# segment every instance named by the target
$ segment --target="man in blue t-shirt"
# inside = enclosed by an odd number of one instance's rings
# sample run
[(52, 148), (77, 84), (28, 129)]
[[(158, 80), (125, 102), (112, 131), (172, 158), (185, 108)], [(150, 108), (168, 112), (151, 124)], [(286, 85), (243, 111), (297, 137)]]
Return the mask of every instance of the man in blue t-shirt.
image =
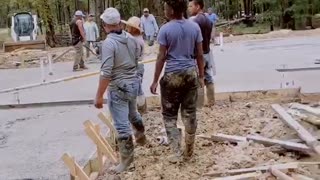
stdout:
[[(186, 12), (187, 4), (185, 0), (165, 0), (165, 4), (164, 7), (166, 16), (170, 21), (161, 27), (158, 36), (158, 42), (160, 45), (153, 82), (150, 88), (152, 94), (156, 94), (159, 78), (164, 65), (166, 64), (164, 75), (160, 81), (161, 98), (163, 119), (171, 149), (174, 153), (174, 155), (168, 157), (169, 162), (176, 163), (180, 161), (182, 156), (181, 145), (181, 133), (177, 126), (177, 122), (179, 109), (181, 106), (181, 117), (185, 127), (185, 139), (186, 147), (183, 154), (185, 158), (189, 159), (193, 154), (195, 135), (197, 127), (196, 109), (197, 95), (197, 90), (199, 83), (203, 88), (204, 84), (204, 66), (202, 44), (203, 39), (199, 26), (195, 23), (184, 18), (183, 15)], [(197, 72), (197, 66), (198, 68), (199, 75)]]
[(206, 14), (209, 19), (212, 23), (213, 24), (212, 29), (212, 33), (211, 38), (214, 42), (215, 34), (215, 30), (216, 30), (215, 26), (217, 22), (219, 19), (219, 17), (214, 13), (212, 8), (208, 8), (208, 12)]

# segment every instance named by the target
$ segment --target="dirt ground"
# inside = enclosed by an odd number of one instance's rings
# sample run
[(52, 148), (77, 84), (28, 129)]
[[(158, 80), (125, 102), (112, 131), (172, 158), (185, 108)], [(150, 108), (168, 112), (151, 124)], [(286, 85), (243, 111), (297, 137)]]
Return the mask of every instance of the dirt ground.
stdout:
[[(211, 141), (199, 138), (196, 139), (195, 150), (193, 158), (188, 162), (184, 162), (180, 164), (171, 164), (166, 159), (170, 152), (169, 146), (161, 145), (156, 141), (156, 137), (163, 135), (163, 126), (160, 108), (152, 111), (143, 116), (146, 127), (146, 133), (150, 143), (145, 147), (136, 147), (135, 152), (135, 159), (133, 167), (127, 172), (120, 175), (121, 179), (130, 180), (140, 180), (144, 179), (151, 180), (174, 180), (191, 180), (198, 179), (203, 180), (212, 179), (212, 177), (203, 177), (203, 173), (223, 171), (229, 169), (233, 169), (246, 168), (265, 165), (298, 161), (315, 161), (320, 159), (308, 158), (294, 152), (277, 153), (272, 151), (272, 147), (266, 147), (262, 145), (251, 142), (235, 145), (223, 143), (215, 143)], [(214, 133), (224, 133), (224, 134), (245, 136), (251, 134), (257, 134), (270, 138), (287, 140), (298, 138), (292, 130), (282, 123), (278, 116), (271, 108), (269, 103), (257, 102), (236, 102), (234, 103), (221, 103), (211, 108), (204, 108), (198, 114), (198, 126), (197, 135), (201, 134), (209, 136)], [(316, 179), (320, 179), (320, 171), (316, 165), (311, 167), (297, 170), (295, 171)], [(258, 179), (275, 179), (269, 174), (265, 174)], [(177, 123), (182, 125), (181, 120)]]
[[(68, 48), (66, 47), (62, 48), (51, 48), (47, 51), (35, 50), (23, 50), (15, 52), (7, 53), (0, 52), (0, 69), (11, 69), (24, 68), (39, 67), (39, 58), (46, 55), (47, 52), (51, 52), (54, 55), (59, 55)], [(320, 33), (320, 29), (314, 29), (316, 30), (297, 31), (285, 30), (281, 30), (272, 32), (265, 34), (251, 34), (247, 35), (233, 36), (225, 37), (224, 40), (225, 43), (228, 43), (240, 41), (244, 41), (262, 39), (285, 38), (289, 37), (304, 36), (318, 36)], [(159, 46), (156, 42), (155, 46), (149, 47), (146, 43), (145, 48), (145, 56), (150, 57), (156, 56), (158, 51)], [(76, 51), (72, 51), (68, 53), (61, 58), (53, 63), (59, 62), (63, 62), (72, 61)]]

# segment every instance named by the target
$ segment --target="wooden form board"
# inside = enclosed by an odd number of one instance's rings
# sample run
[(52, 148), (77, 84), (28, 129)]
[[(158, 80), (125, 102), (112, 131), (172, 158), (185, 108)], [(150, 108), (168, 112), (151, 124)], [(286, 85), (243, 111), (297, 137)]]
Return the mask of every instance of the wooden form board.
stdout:
[(320, 145), (316, 138), (309, 133), (305, 128), (296, 121), (287, 113), (285, 109), (278, 104), (273, 104), (272, 107), (280, 116), (281, 117), (280, 119), (291, 128), (297, 132), (299, 137), (306, 142), (306, 144), (310, 146), (317, 154), (320, 154)]
[[(96, 131), (99, 130), (100, 132), (100, 128), (99, 126), (95, 126), (92, 122), (88, 121), (87, 120), (84, 124), (85, 128), (85, 131), (90, 139), (96, 144), (98, 152), (102, 153), (108, 157), (114, 163), (118, 162), (115, 154), (112, 148), (108, 142), (99, 134), (101, 133)], [(104, 164), (103, 156), (102, 158), (101, 156), (102, 160), (99, 160), (101, 164)]]
[(45, 50), (46, 46), (46, 45), (45, 41), (41, 40), (36, 40), (38, 41), (30, 41), (14, 42), (8, 42), (4, 43), (4, 51), (7, 52), (11, 52), (17, 49), (22, 49), (20, 48), (29, 49), (40, 49)]
[(99, 112), (98, 117), (104, 124), (106, 124), (110, 131), (109, 130), (110, 135), (111, 136), (107, 138), (109, 143), (115, 152), (116, 151), (118, 150), (117, 144), (117, 140), (116, 140), (118, 135), (117, 132), (112, 123), (111, 118), (108, 118), (105, 114), (101, 113), (100, 114)]
[(251, 173), (247, 173), (239, 175), (231, 176), (223, 177), (215, 178), (212, 180), (254, 180), (260, 176), (261, 176), (261, 173), (259, 172), (255, 172)]
[(62, 159), (67, 167), (69, 168), (71, 174), (75, 179), (76, 180), (90, 180), (89, 176), (88, 176), (80, 166), (74, 159), (74, 158), (69, 155), (70, 154), (65, 153), (62, 157)]
[(305, 105), (297, 103), (292, 103), (290, 107), (291, 108), (305, 111), (306, 112), (316, 116), (320, 116), (320, 109), (315, 108)]

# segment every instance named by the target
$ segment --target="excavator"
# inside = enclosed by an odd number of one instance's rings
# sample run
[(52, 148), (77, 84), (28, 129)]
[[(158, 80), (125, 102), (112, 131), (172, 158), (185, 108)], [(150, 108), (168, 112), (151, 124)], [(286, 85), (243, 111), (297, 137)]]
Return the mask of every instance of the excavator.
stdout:
[(33, 15), (29, 12), (18, 12), (20, 13), (15, 13), (11, 18), (11, 23), (9, 24), (11, 31), (11, 35), (13, 42), (5, 42), (4, 44), (4, 48), (5, 52), (8, 52), (23, 48), (24, 49), (45, 49), (45, 41), (43, 40), (39, 40), (38, 37), (38, 20), (37, 15)]

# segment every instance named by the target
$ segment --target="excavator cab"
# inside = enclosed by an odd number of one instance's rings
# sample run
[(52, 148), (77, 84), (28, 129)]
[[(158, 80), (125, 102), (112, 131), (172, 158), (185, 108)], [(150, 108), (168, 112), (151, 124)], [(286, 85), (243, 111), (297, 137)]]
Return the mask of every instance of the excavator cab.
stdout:
[(15, 42), (20, 41), (29, 41), (36, 40), (37, 32), (37, 17), (28, 12), (19, 12), (21, 13), (16, 13), (13, 17), (12, 15), (11, 32), (12, 37)]

